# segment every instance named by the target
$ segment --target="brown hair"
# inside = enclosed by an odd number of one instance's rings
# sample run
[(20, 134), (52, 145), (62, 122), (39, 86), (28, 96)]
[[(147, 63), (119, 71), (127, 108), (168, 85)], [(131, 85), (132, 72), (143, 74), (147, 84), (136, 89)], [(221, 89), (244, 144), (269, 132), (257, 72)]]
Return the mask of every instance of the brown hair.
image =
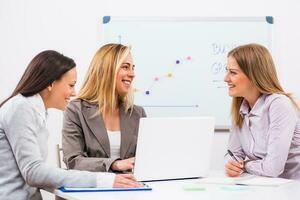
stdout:
[[(299, 108), (297, 104), (290, 94), (285, 92), (280, 84), (272, 57), (268, 50), (264, 46), (257, 44), (249, 44), (245, 45), (239, 46), (233, 49), (228, 53), (228, 57), (233, 57), (236, 61), (242, 71), (256, 87), (261, 94), (272, 94), (276, 93), (285, 95), (289, 98), (299, 112)], [(233, 97), (231, 109), (231, 113), (233, 124), (241, 128), (244, 119), (240, 116), (239, 110), (243, 100), (243, 97)]]
[(11, 98), (15, 96), (19, 93), (26, 97), (32, 96), (38, 93), (49, 86), (56, 80), (60, 79), (64, 74), (76, 66), (75, 62), (72, 59), (65, 56), (64, 55), (52, 50), (47, 50), (40, 53), (33, 58), (27, 67), (19, 82), (11, 95), (0, 104), (0, 107)]

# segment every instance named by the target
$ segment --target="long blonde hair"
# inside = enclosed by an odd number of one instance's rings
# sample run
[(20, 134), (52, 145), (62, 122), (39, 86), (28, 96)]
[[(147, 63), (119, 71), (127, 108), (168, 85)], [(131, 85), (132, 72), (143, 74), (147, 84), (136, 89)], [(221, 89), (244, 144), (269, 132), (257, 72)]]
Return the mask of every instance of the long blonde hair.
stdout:
[[(288, 97), (299, 112), (300, 110), (295, 100), (293, 99), (291, 94), (284, 91), (278, 79), (277, 74), (273, 60), (271, 55), (268, 50), (264, 46), (257, 44), (247, 44), (235, 48), (228, 53), (228, 57), (233, 57), (236, 61), (242, 71), (256, 87), (261, 94), (272, 94), (276, 93), (278, 94), (282, 94)], [(239, 111), (244, 98), (242, 97), (233, 97), (232, 102), (231, 111), (231, 115), (233, 124), (241, 128), (243, 121), (243, 119), (240, 114)]]
[(130, 53), (130, 47), (119, 44), (114, 44), (110, 43), (103, 46), (97, 51), (93, 58), (91, 62), (87, 73), (85, 77), (84, 82), (78, 94), (77, 98), (84, 100), (92, 104), (97, 104), (99, 107), (99, 111), (103, 114), (107, 113), (111, 113), (121, 105), (119, 104), (124, 104), (126, 112), (133, 107), (133, 90), (131, 89), (129, 93), (125, 97), (121, 97), (117, 94), (116, 89), (116, 79), (117, 73), (120, 67), (126, 58)]

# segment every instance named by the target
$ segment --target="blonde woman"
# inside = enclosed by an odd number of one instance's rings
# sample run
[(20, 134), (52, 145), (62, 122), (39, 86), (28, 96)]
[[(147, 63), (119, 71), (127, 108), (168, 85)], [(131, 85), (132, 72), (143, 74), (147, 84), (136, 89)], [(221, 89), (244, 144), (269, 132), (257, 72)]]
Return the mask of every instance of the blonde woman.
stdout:
[(129, 47), (119, 44), (107, 44), (99, 49), (92, 60), (83, 84), (76, 99), (70, 102), (64, 115), (63, 132), (63, 138), (62, 142), (64, 155), (64, 160), (68, 168), (75, 169), (93, 171), (117, 171), (115, 172), (130, 171), (133, 169), (139, 123), (139, 119), (146, 116), (143, 108), (133, 104), (133, 99), (132, 82), (135, 76), (134, 71), (134, 66)]
[(239, 46), (228, 53), (228, 58), (227, 71), (224, 80), (228, 85), (228, 94), (233, 97), (231, 113), (232, 117), (232, 132), (229, 141), (229, 150), (231, 150), (239, 162), (233, 159), (229, 160), (225, 166), (225, 170), (228, 176), (234, 177), (238, 176), (245, 171), (251, 174), (270, 177), (280, 177), (300, 180), (300, 132), (299, 109), (295, 101), (290, 94), (286, 93), (281, 86), (278, 80), (274, 64), (271, 56), (268, 50), (263, 46), (256, 44), (247, 44), (249, 45)]

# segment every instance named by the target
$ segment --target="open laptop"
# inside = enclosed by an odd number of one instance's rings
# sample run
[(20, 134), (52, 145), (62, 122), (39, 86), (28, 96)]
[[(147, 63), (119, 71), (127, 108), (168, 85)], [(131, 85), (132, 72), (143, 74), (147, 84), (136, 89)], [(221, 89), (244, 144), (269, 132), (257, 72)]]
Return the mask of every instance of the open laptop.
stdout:
[(138, 181), (144, 181), (165, 180), (191, 178), (205, 177), (209, 170), (210, 159), (212, 143), (213, 138), (215, 121), (213, 117), (178, 117), (174, 118), (141, 118), (140, 120), (138, 138), (135, 162), (134, 171), (134, 175)]

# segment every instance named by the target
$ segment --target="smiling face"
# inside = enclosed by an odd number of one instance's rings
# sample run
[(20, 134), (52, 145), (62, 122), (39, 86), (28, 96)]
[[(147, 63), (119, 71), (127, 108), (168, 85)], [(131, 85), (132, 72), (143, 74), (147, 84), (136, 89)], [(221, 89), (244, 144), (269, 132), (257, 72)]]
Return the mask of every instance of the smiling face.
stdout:
[(132, 83), (133, 80), (135, 76), (134, 71), (134, 67), (132, 58), (131, 54), (128, 54), (128, 55), (122, 63), (119, 69), (118, 70), (116, 78), (116, 88), (117, 94), (122, 97), (123, 97), (129, 93)]
[(252, 81), (246, 76), (239, 66), (235, 59), (231, 56), (229, 56), (227, 62), (227, 71), (224, 80), (228, 85), (228, 92), (229, 96), (234, 97), (244, 97), (250, 104), (254, 99), (255, 101), (258, 93), (259, 95), (259, 93)]
[(49, 107), (54, 108), (61, 110), (65, 110), (66, 107), (71, 97), (75, 96), (75, 86), (77, 78), (77, 75), (76, 68), (74, 67), (63, 75), (60, 79), (53, 82), (51, 86), (48, 87), (50, 91), (48, 97), (47, 95), (47, 99), (49, 103)]

